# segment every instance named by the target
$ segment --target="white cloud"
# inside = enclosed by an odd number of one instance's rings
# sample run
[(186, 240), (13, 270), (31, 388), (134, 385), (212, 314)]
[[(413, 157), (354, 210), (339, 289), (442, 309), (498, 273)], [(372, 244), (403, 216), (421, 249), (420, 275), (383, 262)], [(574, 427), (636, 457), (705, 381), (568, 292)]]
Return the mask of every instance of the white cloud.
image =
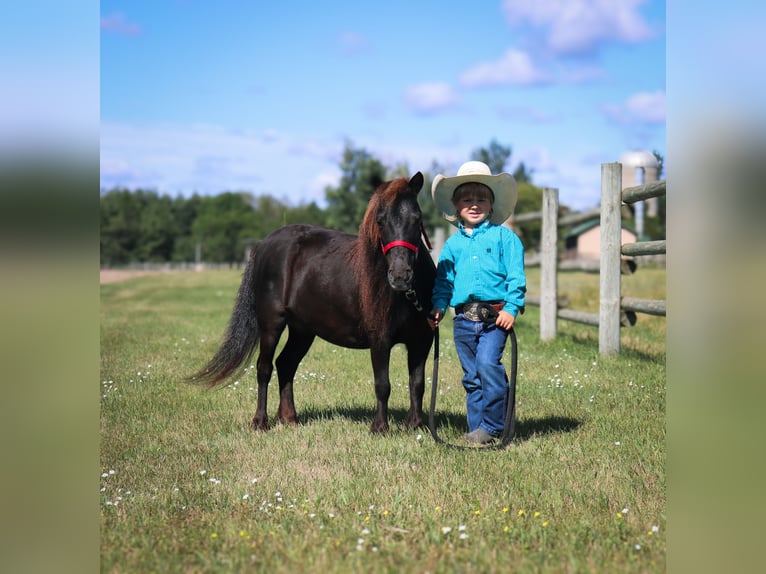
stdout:
[(554, 175), (558, 173), (558, 168), (550, 150), (542, 146), (536, 146), (528, 148), (520, 149), (516, 155), (515, 162), (517, 164), (523, 162), (527, 169), (532, 169), (536, 173)]
[(342, 153), (342, 145), (338, 142), (333, 142), (329, 143), (315, 139), (305, 138), (307, 139), (298, 138), (287, 144), (286, 149), (289, 154), (303, 158), (307, 158), (327, 162), (337, 162)]
[(573, 151), (570, 146), (566, 145), (558, 149), (539, 145), (514, 149), (512, 166), (507, 166), (512, 170), (516, 168), (520, 162), (524, 163), (527, 170), (532, 172), (532, 180), (536, 186), (557, 188), (559, 192), (559, 203), (577, 211), (585, 211), (597, 207), (600, 201), (601, 175), (600, 164), (606, 161), (614, 161), (618, 158), (612, 158), (610, 153), (595, 149), (584, 151)]
[(636, 43), (651, 38), (653, 34), (648, 24), (638, 10), (647, 0), (546, 0), (542, 2), (530, 2), (526, 0), (503, 0), (503, 11), (509, 24), (515, 28), (530, 25), (544, 29), (546, 46), (556, 54), (565, 55), (590, 53), (596, 50), (602, 42)]
[(463, 73), (460, 77), (460, 84), (467, 87), (519, 85), (523, 86), (544, 84), (550, 81), (549, 75), (536, 67), (527, 53), (510, 48), (499, 60), (481, 63)]
[(153, 189), (166, 194), (214, 194), (226, 191), (250, 191), (257, 195), (267, 194), (296, 203), (323, 199), (323, 181), (332, 181), (323, 174), (337, 165), (342, 147), (341, 143), (333, 141), (323, 143), (295, 135), (277, 134), (273, 131), (234, 130), (208, 125), (187, 126), (132, 124), (106, 122), (101, 125), (101, 187), (107, 189), (118, 187)]
[(605, 104), (602, 109), (609, 119), (619, 124), (642, 124), (649, 125), (664, 124), (666, 117), (666, 96), (664, 90), (659, 90), (652, 92), (640, 92), (632, 95), (620, 104)]
[[(325, 140), (294, 133), (280, 132), (277, 137), (264, 137), (265, 132), (250, 130), (235, 130), (209, 125), (190, 126), (133, 124), (104, 122), (101, 132), (101, 187), (108, 190), (117, 187), (152, 189), (164, 194), (214, 194), (226, 191), (249, 191), (256, 195), (269, 195), (293, 205), (314, 201), (322, 208), (325, 204), (325, 187), (337, 185), (341, 175), (339, 167), (343, 144), (340, 136)], [(512, 170), (522, 161), (532, 173), (535, 185), (559, 187), (561, 202), (575, 209), (589, 209), (598, 204), (600, 167), (598, 158), (582, 162), (579, 153), (573, 158), (571, 149), (558, 150), (541, 146), (514, 147)], [(432, 160), (438, 160), (447, 174), (453, 174), (476, 146), (475, 141), (458, 129), (455, 139), (439, 141), (427, 136), (421, 141), (405, 138), (356, 137), (354, 143), (365, 149), (391, 167), (406, 163), (411, 173), (429, 170)]]
[(666, 118), (666, 96), (664, 91), (649, 92), (651, 93), (644, 92), (635, 94), (629, 98), (625, 103), (625, 108), (627, 113), (639, 121), (645, 123), (664, 123)]
[(596, 80), (602, 80), (606, 78), (607, 74), (603, 68), (592, 66), (578, 66), (571, 69), (567, 69), (562, 72), (562, 80), (567, 83), (572, 84), (578, 84), (587, 83)]
[(442, 111), (453, 108), (460, 102), (460, 97), (452, 88), (449, 84), (443, 82), (423, 83), (408, 88), (405, 93), (405, 103), (409, 108), (417, 113), (427, 114)]

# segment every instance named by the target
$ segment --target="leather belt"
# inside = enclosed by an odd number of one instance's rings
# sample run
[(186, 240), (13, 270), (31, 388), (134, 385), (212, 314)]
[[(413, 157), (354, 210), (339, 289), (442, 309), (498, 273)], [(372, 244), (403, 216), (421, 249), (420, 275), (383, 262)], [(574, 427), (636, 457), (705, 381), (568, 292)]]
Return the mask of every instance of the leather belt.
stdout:
[(454, 307), (457, 315), (462, 314), (468, 319), (475, 322), (494, 322), (498, 314), (505, 306), (505, 302), (471, 302)]

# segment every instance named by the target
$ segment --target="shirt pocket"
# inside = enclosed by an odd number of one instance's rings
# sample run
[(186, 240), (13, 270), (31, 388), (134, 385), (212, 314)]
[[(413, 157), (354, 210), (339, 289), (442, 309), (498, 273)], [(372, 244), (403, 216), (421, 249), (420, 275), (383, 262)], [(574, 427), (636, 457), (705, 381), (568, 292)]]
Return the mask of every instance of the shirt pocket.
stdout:
[(482, 270), (486, 273), (498, 279), (502, 279), (506, 277), (507, 271), (501, 255), (501, 249), (498, 247), (486, 247), (482, 255)]

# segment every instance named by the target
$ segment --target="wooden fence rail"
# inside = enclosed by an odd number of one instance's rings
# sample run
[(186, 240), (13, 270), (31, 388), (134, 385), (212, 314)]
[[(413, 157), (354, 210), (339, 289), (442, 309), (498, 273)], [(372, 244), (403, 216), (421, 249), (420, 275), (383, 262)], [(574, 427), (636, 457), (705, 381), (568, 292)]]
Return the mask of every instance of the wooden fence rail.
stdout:
[[(632, 203), (664, 195), (666, 191), (666, 180), (622, 189), (622, 167), (620, 163), (602, 164), (601, 208), (558, 218), (559, 201), (557, 188), (543, 188), (543, 202), (541, 211), (521, 215), (513, 219), (514, 223), (542, 219), (542, 231), (539, 264), (541, 271), (540, 298), (527, 296), (527, 304), (540, 307), (540, 334), (542, 341), (555, 338), (557, 331), (557, 318), (599, 327), (599, 350), (602, 355), (620, 351), (620, 327), (636, 324), (636, 312), (658, 316), (666, 316), (666, 302), (662, 300), (648, 300), (621, 296), (621, 276), (631, 266), (635, 269), (635, 263), (627, 262), (621, 256), (657, 255), (666, 253), (666, 241), (642, 241), (621, 245), (622, 214), (621, 209), (622, 203)], [(558, 228), (590, 220), (600, 216), (601, 234), (601, 255), (599, 262), (558, 262)], [(560, 308), (558, 299), (557, 272), (566, 268), (600, 273), (599, 313), (594, 313)]]

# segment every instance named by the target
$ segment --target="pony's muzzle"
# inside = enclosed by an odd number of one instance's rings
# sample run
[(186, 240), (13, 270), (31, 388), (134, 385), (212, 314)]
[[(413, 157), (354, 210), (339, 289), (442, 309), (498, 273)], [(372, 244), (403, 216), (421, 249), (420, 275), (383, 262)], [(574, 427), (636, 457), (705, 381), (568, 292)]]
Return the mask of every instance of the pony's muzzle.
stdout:
[(389, 272), (389, 283), (391, 287), (394, 291), (408, 291), (412, 286), (412, 282), (411, 277), (409, 280), (405, 279), (399, 279), (392, 277)]
[(389, 266), (387, 277), (389, 284), (394, 291), (404, 291), (409, 290), (412, 286), (414, 275), (412, 266), (405, 264), (401, 264), (397, 265), (396, 262)]

